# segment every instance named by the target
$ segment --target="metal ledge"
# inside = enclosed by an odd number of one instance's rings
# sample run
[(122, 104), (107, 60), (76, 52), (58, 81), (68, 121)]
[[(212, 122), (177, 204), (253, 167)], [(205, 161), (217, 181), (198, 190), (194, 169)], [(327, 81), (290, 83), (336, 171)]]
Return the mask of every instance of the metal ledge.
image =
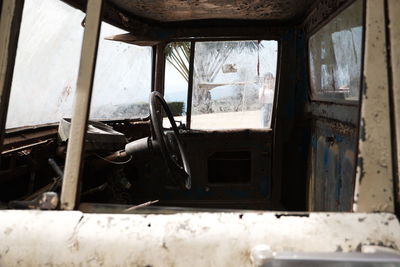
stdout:
[(305, 214), (262, 212), (242, 213), (238, 212), (198, 213), (182, 213), (166, 215), (108, 214), (87, 214), (77, 211), (26, 211), (6, 210), (0, 212), (0, 266), (36, 266), (40, 265), (69, 266), (91, 265), (96, 266), (229, 266), (252, 266), (251, 251), (260, 244), (267, 244), (274, 253), (312, 253), (359, 252), (364, 245), (377, 245), (398, 250), (400, 246), (400, 223), (393, 214), (340, 213), (313, 213)]

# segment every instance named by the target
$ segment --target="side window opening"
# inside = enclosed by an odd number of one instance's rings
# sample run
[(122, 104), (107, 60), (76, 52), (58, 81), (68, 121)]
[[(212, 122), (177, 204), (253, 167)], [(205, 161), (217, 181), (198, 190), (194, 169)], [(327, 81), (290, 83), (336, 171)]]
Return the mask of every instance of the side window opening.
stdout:
[(311, 94), (313, 100), (322, 100), (355, 102), (359, 100), (359, 95), (361, 83), (362, 40), (363, 30), (363, 15), (362, 0), (358, 0), (337, 16), (313, 35), (309, 38), (309, 60), (310, 72)]
[(11, 128), (58, 122), (62, 117), (71, 116), (73, 97), (75, 92), (83, 34), (81, 23), (84, 18), (84, 13), (60, 1), (26, 0), (24, 6), (12, 85), (6, 128)]
[[(165, 48), (166, 63), (165, 70), (164, 97), (171, 111), (178, 126), (186, 126), (188, 103), (188, 95), (189, 73), (189, 67), (191, 44), (190, 42), (173, 42), (167, 44)], [(169, 121), (166, 117), (163, 121), (164, 127), (170, 127)]]

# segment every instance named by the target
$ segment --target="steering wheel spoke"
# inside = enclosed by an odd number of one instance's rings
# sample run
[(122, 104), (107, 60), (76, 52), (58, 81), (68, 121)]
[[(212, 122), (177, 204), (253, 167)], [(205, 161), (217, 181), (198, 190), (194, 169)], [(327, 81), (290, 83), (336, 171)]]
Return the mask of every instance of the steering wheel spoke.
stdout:
[[(171, 112), (167, 104), (162, 95), (159, 92), (153, 91), (150, 96), (150, 113), (152, 126), (154, 130), (154, 136), (157, 141), (164, 159), (169, 169), (172, 173), (172, 175), (176, 175), (178, 176), (177, 180), (180, 186), (188, 190), (191, 188), (191, 179), (190, 170), (185, 151), (180, 135), (178, 128)], [(172, 134), (176, 142), (177, 146), (177, 150), (179, 155), (174, 155), (174, 149), (169, 148), (173, 142), (169, 140), (167, 135), (164, 132), (162, 125), (162, 120), (161, 111), (156, 108), (158, 107), (157, 103), (161, 104), (161, 106), (167, 116), (172, 128)], [(178, 162), (180, 157), (182, 163)]]

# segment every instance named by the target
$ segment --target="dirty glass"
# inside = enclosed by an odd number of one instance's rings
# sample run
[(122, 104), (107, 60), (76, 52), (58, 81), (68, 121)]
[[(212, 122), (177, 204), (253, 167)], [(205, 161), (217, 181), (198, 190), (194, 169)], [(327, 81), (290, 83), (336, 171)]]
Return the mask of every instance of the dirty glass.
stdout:
[(277, 62), (278, 45), (276, 41), (264, 41), (252, 40), (250, 41), (229, 41), (207, 42), (196, 42), (194, 60), (194, 71), (192, 101), (191, 129), (227, 129), (250, 128), (270, 128), (273, 108)]
[[(165, 53), (166, 60), (165, 73), (164, 97), (171, 111), (178, 126), (186, 124), (187, 97), (188, 95), (189, 66), (190, 50), (190, 42), (174, 42), (166, 44)], [(163, 127), (169, 128), (170, 124), (168, 118), (163, 118)]]
[(362, 42), (363, 22), (363, 0), (358, 0), (337, 16), (312, 36), (309, 41), (309, 55), (310, 77), (312, 92), (312, 96), (314, 100), (357, 101), (359, 96), (361, 81)]
[[(10, 128), (58, 122), (65, 117), (71, 117), (72, 108), (78, 73), (83, 34), (82, 22), (85, 16), (83, 12), (73, 8), (61, 1), (49, 0), (25, 0), (11, 92), (6, 128)], [(102, 26), (94, 85), (90, 119), (131, 118), (148, 114), (148, 99), (151, 83), (151, 48), (134, 46), (107, 40), (104, 37), (124, 32), (106, 23), (102, 23)]]
[(140, 46), (109, 40), (112, 36), (126, 33), (126, 32), (102, 21), (99, 43), (92, 98), (90, 115), (90, 119), (94, 120), (127, 119), (149, 116), (149, 95), (151, 91), (152, 53), (152, 47)]
[(81, 23), (85, 16), (83, 12), (73, 8), (60, 1), (38, 0), (26, 0), (24, 6), (13, 78), (6, 127), (10, 128), (55, 122), (59, 121), (62, 117), (67, 116), (71, 113), (72, 101), (76, 85), (83, 34)]

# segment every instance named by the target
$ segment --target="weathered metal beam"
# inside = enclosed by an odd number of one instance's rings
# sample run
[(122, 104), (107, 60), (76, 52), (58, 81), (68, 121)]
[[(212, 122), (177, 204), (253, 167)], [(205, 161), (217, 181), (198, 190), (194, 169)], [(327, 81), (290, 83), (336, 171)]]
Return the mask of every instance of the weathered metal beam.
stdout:
[(162, 42), (157, 45), (156, 46), (156, 54), (155, 67), (154, 86), (153, 90), (158, 91), (163, 94), (164, 92), (164, 88), (165, 68), (165, 55), (164, 51), (166, 43)]
[[(156, 40), (163, 41), (178, 39), (184, 39), (196, 37), (201, 38), (253, 38), (253, 40), (262, 39), (266, 37), (276, 39), (283, 33), (289, 29), (293, 29), (293, 24), (291, 23), (281, 26), (279, 22), (247, 21), (227, 21), (223, 22), (219, 20), (205, 23), (201, 21), (197, 21), (188, 25), (181, 22), (175, 23), (156, 23), (133, 16), (125, 11), (118, 8), (107, 0), (104, 4), (103, 20), (127, 31), (138, 37), (143, 41), (149, 40), (154, 41)], [(84, 0), (62, 0), (75, 7), (83, 10)]]
[[(145, 266), (254, 266), (250, 256), (252, 250), (260, 245), (269, 246), (272, 252), (281, 253), (314, 253), (351, 252), (356, 253), (369, 245), (379, 245), (382, 250), (389, 252), (391, 247), (395, 249), (393, 253), (400, 247), (400, 225), (394, 214), (314, 213), (308, 214), (260, 212), (213, 212), (181, 213), (164, 215), (158, 214), (89, 214), (76, 211), (12, 211), (0, 211), (0, 266), (42, 266), (46, 265), (57, 266)], [(360, 258), (369, 254), (359, 254)]]
[[(153, 36), (159, 36), (160, 27), (147, 23), (144, 21), (137, 18), (133, 18), (126, 12), (117, 8), (109, 1), (105, 1), (103, 5), (103, 10), (102, 17), (103, 21), (104, 21), (122, 29), (135, 34), (135, 36), (148, 36), (151, 40)], [(61, 0), (68, 4), (85, 12), (85, 6), (86, 0)]]
[(388, 19), (389, 23), (388, 27), (389, 31), (390, 47), (391, 58), (390, 59), (391, 67), (390, 65), (391, 72), (392, 93), (393, 101), (392, 99), (393, 107), (392, 114), (394, 118), (395, 134), (397, 148), (396, 151), (395, 159), (393, 159), (397, 161), (397, 168), (396, 172), (397, 178), (395, 181), (398, 185), (395, 185), (395, 193), (397, 193), (397, 207), (400, 212), (400, 184), (399, 179), (400, 157), (400, 12), (400, 0), (388, 0)]
[(385, 5), (384, 1), (366, 1), (365, 45), (364, 60), (364, 86), (362, 94), (361, 103), (359, 146), (359, 152), (357, 166), (357, 170), (353, 210), (359, 212), (394, 212), (392, 149), (390, 115), (390, 106), (387, 61), (387, 45), (385, 33), (386, 26), (385, 19)]
[(194, 61), (195, 47), (195, 43), (193, 40), (190, 45), (190, 49), (189, 68), (188, 93), (187, 97), (187, 101), (186, 120), (186, 126), (189, 130), (191, 126), (192, 98), (193, 91), (194, 67)]
[(164, 40), (187, 40), (191, 38), (197, 38), (205, 40), (220, 39), (248, 39), (255, 40), (272, 39), (270, 40), (278, 39), (287, 32), (289, 28), (285, 26), (272, 26), (264, 25), (262, 26), (256, 26), (252, 27), (238, 26), (234, 27), (222, 26), (216, 27), (218, 26), (190, 27), (169, 28), (159, 29), (156, 36), (156, 37), (161, 38)]
[(80, 65), (76, 91), (74, 103), (74, 107), (69, 138), (62, 189), (61, 200), (61, 208), (68, 210), (74, 209), (76, 202), (79, 181), (83, 164), (82, 161), (85, 144), (85, 139), (91, 99), (93, 83), (97, 54), (98, 42), (101, 23), (102, 0), (88, 0), (87, 7), (87, 12), (85, 28), (82, 47)]
[[(290, 138), (294, 127), (294, 115), (292, 111), (287, 112), (287, 107), (292, 106), (295, 101), (294, 96), (296, 80), (296, 64), (293, 64), (293, 59), (297, 58), (296, 41), (296, 32), (290, 32), (280, 40), (278, 60), (275, 95), (276, 94), (274, 101), (276, 108), (273, 112), (275, 114), (271, 122), (271, 126), (274, 130), (272, 160), (272, 183), (274, 188), (271, 192), (271, 199), (274, 204), (282, 203), (282, 184), (284, 180), (283, 170), (286, 163), (284, 159), (285, 157), (284, 152), (285, 146)], [(280, 77), (288, 77), (284, 79), (280, 79)]]
[(1, 5), (0, 28), (0, 151), (2, 151), (2, 147), (4, 136), (10, 94), (16, 54), (23, 9), (24, 4), (24, 0), (4, 0)]
[(105, 39), (108, 40), (113, 41), (122, 42), (135, 45), (142, 46), (154, 46), (161, 42), (159, 41), (161, 40), (149, 40), (145, 38), (144, 39), (136, 36), (129, 33), (124, 33), (126, 34), (120, 34), (106, 37)]

